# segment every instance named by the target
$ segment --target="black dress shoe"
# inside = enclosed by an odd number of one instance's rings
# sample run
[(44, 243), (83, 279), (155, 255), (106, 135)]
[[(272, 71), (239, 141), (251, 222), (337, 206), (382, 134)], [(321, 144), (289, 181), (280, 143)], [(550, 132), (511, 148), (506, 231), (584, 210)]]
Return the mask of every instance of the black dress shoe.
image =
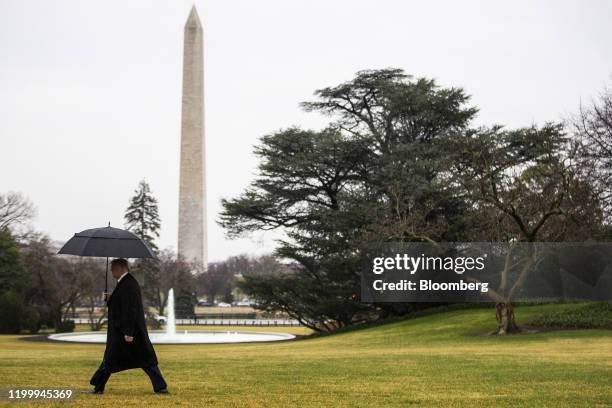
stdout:
[(168, 390), (165, 387), (164, 389), (153, 391), (157, 394), (169, 394)]
[(105, 392), (102, 390), (91, 389), (93, 390), (82, 391), (83, 394), (102, 394)]

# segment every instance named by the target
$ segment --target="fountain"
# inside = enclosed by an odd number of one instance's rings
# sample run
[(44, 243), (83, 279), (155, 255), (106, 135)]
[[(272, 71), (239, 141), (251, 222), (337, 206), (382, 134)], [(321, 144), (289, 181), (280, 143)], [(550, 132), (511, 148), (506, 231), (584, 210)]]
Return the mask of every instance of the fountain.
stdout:
[[(294, 339), (294, 335), (282, 333), (225, 331), (221, 332), (197, 330), (187, 331), (176, 333), (176, 325), (174, 301), (174, 292), (171, 288), (168, 293), (167, 303), (166, 326), (165, 331), (153, 331), (149, 332), (149, 338), (153, 344), (208, 344), (231, 343), (265, 342)], [(59, 341), (89, 343), (106, 343), (106, 332), (97, 332), (63, 333), (49, 335), (48, 339)]]
[(172, 287), (168, 292), (167, 305), (167, 310), (166, 333), (167, 338), (173, 338), (176, 334), (175, 314), (174, 311), (174, 292)]

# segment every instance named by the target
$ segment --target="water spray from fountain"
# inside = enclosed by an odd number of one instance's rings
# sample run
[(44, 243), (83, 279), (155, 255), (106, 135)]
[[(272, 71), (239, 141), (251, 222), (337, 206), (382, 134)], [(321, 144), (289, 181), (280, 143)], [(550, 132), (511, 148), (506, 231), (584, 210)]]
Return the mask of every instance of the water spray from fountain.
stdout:
[(166, 335), (168, 338), (172, 338), (176, 336), (175, 310), (174, 307), (174, 292), (172, 287), (168, 292), (167, 303), (166, 329)]

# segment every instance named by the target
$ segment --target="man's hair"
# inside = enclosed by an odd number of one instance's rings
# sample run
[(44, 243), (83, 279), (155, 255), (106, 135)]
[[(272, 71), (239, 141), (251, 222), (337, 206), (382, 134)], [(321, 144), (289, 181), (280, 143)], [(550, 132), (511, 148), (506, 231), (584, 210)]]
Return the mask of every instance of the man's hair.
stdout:
[(128, 260), (121, 258), (116, 258), (118, 259), (113, 259), (111, 262), (111, 270), (114, 266), (118, 266), (123, 268), (127, 270), (129, 270)]

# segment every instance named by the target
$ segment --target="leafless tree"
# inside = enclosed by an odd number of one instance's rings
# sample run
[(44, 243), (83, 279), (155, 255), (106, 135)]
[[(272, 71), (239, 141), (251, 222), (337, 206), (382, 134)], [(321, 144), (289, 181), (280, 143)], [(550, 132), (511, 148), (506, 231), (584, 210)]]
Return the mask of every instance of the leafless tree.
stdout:
[(62, 330), (66, 319), (82, 295), (82, 284), (78, 269), (75, 264), (69, 262), (66, 258), (56, 255), (52, 249), (48, 237), (39, 235), (30, 239), (22, 250), (24, 264), (31, 277), (28, 296), (32, 305), (38, 312), (42, 319), (41, 323), (51, 325), (58, 330)]
[(0, 229), (10, 229), (24, 225), (35, 216), (36, 211), (32, 203), (25, 196), (20, 193), (14, 192), (9, 192), (5, 194), (0, 194)]
[(107, 310), (102, 300), (101, 296), (103, 289), (103, 278), (105, 271), (104, 265), (99, 260), (90, 258), (79, 258), (75, 263), (81, 284), (82, 295), (80, 299), (80, 305), (86, 309), (91, 330), (96, 331), (102, 328), (107, 315)]
[(189, 293), (193, 291), (193, 277), (192, 273), (194, 267), (179, 257), (172, 251), (165, 249), (158, 254), (159, 261), (143, 260), (136, 262), (132, 269), (136, 273), (140, 273), (144, 276), (143, 289), (145, 298), (147, 305), (153, 308), (158, 315), (164, 315), (167, 302), (167, 295), (170, 288), (174, 288), (175, 293), (177, 296), (181, 293)]
[[(231, 289), (230, 285), (234, 274), (227, 261), (219, 262), (210, 263), (206, 271), (198, 274), (197, 277), (199, 292), (206, 294), (208, 301), (212, 303), (220, 295), (226, 295)], [(223, 299), (227, 301), (228, 299)]]
[[(543, 126), (512, 130), (497, 128), (480, 131), (466, 146), (467, 166), (463, 169), (462, 178), (466, 191), (471, 191), (473, 204), (471, 211), (478, 227), (474, 229), (473, 241), (493, 241), (513, 243), (580, 241), (595, 238), (602, 233), (600, 228), (602, 220), (600, 203), (593, 194), (591, 183), (583, 178), (582, 162), (573, 160), (572, 144), (568, 142), (564, 128), (559, 124), (547, 124)], [(519, 257), (512, 251), (508, 254), (505, 267), (500, 271), (502, 284), (498, 291), (489, 292), (496, 304), (496, 314), (498, 322), (497, 334), (506, 334), (519, 331), (514, 314), (513, 301), (516, 294), (541, 258), (531, 246), (527, 246), (528, 250), (522, 252)], [(507, 281), (510, 269), (520, 270), (513, 282)]]
[(570, 121), (574, 127), (576, 135), (582, 146), (582, 158), (587, 163), (584, 167), (588, 169), (588, 175), (595, 183), (609, 220), (612, 216), (612, 88), (608, 87), (589, 105), (582, 105), (578, 115), (574, 116)]

